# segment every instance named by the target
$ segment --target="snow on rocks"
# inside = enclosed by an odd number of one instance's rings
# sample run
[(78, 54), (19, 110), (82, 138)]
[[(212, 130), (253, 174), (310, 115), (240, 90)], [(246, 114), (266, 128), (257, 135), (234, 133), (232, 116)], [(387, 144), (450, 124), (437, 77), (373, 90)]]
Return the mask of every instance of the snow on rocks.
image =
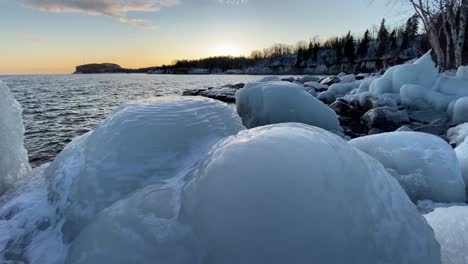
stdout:
[(47, 172), (50, 178), (54, 199), (59, 206), (63, 206), (66, 219), (64, 227), (66, 239), (72, 239), (90, 219), (94, 218), (97, 213), (108, 206), (138, 189), (151, 184), (164, 182), (174, 177), (178, 177), (196, 161), (200, 155), (222, 138), (235, 134), (245, 128), (232, 108), (222, 102), (200, 97), (174, 97), (128, 103), (122, 106), (115, 111), (91, 133), (74, 145), (74, 151), (64, 151)]
[(468, 263), (468, 206), (453, 206), (446, 208), (438, 208), (425, 216), (427, 221), (434, 231), (435, 236), (441, 247), (442, 264), (464, 264)]
[(460, 145), (461, 143), (465, 141), (465, 140), (468, 136), (468, 123), (464, 123), (462, 124), (457, 126), (449, 129), (447, 132), (447, 137), (449, 138), (450, 142), (450, 144), (452, 144), (456, 146)]
[(348, 83), (355, 82), (356, 80), (356, 75), (352, 74), (348, 74), (350, 75), (346, 75), (340, 78), (341, 79), (341, 83)]
[(244, 131), (217, 144), (187, 176), (190, 180), (184, 189), (182, 198), (181, 221), (192, 226), (200, 245), (206, 249), (206, 263), (289, 263), (293, 258), (295, 263), (347, 263), (351, 259), (357, 263), (440, 263), (440, 251), (432, 231), (398, 184), (379, 163), (333, 134), (321, 129), (301, 124), (279, 124)]
[(257, 82), (246, 84), (245, 87), (237, 92), (236, 97), (237, 110), (245, 126), (249, 128), (278, 123), (295, 122), (317, 126), (330, 131), (341, 131), (336, 113), (331, 109), (306, 91), (303, 86), (287, 82)]
[(0, 81), (0, 194), (5, 192), (10, 186), (23, 177), (31, 170), (26, 149), (24, 147), (24, 130), (21, 107), (12, 94), (6, 84)]
[(412, 132), (393, 132), (357, 138), (350, 141), (351, 145), (363, 151), (382, 163), (385, 168), (398, 180), (409, 196), (413, 201), (424, 200), (432, 200), (438, 202), (465, 202), (465, 184), (461, 172), (460, 166), (454, 151), (445, 141), (438, 137), (424, 133)]
[(318, 92), (327, 91), (329, 87), (328, 85), (325, 85), (318, 82), (308, 82), (303, 85), (307, 88), (308, 87), (312, 88), (316, 91)]

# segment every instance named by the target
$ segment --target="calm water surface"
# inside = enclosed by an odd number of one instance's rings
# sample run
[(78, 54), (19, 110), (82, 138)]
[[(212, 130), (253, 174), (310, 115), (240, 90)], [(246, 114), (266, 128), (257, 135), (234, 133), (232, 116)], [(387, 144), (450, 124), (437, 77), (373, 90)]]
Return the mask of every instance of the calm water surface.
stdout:
[(23, 108), (23, 115), (26, 129), (25, 144), (29, 154), (32, 165), (36, 166), (52, 160), (71, 139), (95, 128), (97, 124), (107, 117), (110, 112), (123, 103), (146, 98), (169, 95), (179, 95), (186, 89), (195, 89), (255, 81), (264, 76), (232, 75), (158, 75), (136, 74), (104, 74), (102, 75), (46, 75), (24, 76), (0, 76), (0, 80), (4, 81), (10, 88)]

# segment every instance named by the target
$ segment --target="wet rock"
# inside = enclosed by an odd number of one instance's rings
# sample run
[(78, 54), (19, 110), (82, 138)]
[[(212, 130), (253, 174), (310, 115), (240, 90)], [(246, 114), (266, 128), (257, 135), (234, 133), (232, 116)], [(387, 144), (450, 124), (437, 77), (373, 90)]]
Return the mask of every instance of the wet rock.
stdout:
[(410, 120), (429, 124), (435, 121), (439, 120), (445, 122), (443, 123), (448, 122), (449, 118), (446, 113), (442, 112), (438, 112), (430, 109), (429, 110), (425, 110), (413, 111), (409, 112), (409, 116)]
[(363, 115), (361, 119), (364, 125), (370, 130), (374, 128), (378, 128), (384, 132), (389, 132), (394, 131), (403, 125), (409, 123), (409, 119), (408, 114), (405, 110), (401, 111), (397, 108), (385, 107), (381, 107), (372, 109), (367, 112)]
[(201, 96), (210, 98), (218, 100), (229, 103), (234, 103), (235, 101), (235, 97), (236, 91), (244, 87), (244, 83), (238, 83), (240, 84), (231, 85), (227, 85), (220, 87), (210, 87), (205, 89), (187, 90), (183, 92), (183, 96)]

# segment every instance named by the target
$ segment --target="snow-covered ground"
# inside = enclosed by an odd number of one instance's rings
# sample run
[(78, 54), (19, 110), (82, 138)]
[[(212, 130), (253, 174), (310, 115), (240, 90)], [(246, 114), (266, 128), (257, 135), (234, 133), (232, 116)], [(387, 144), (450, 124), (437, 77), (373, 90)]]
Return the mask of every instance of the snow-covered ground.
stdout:
[(21, 117), (21, 109), (4, 84), (0, 84), (0, 184), (4, 193), (0, 197), (0, 263), (188, 263), (192, 264), (237, 263), (417, 263), (466, 263), (468, 256), (468, 242), (466, 194), (468, 159), (467, 124), (468, 69), (462, 66), (455, 75), (439, 74), (428, 54), (413, 63), (392, 67), (382, 75), (358, 76), (342, 74), (322, 79), (312, 76), (289, 78), (268, 77), (256, 82), (210, 91), (220, 96), (225, 92), (236, 95), (237, 110), (221, 101), (199, 97), (165, 97), (125, 104), (116, 110), (94, 130), (73, 140), (51, 163), (31, 171), (22, 142), (24, 130)]

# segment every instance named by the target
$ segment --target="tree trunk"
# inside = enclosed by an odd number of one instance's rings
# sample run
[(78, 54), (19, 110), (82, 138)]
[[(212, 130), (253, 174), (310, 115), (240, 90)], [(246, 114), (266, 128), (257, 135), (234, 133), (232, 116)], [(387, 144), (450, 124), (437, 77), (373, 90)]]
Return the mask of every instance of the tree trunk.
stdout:
[(455, 67), (457, 68), (462, 65), (463, 53), (464, 46), (465, 42), (465, 35), (467, 23), (468, 9), (468, 0), (462, 0), (461, 6), (460, 9), (460, 18), (458, 30), (458, 35), (456, 41), (454, 39), (455, 51)]
[(445, 69), (446, 62), (445, 57), (444, 51), (441, 46), (438, 33), (436, 28), (432, 26), (431, 25), (427, 31), (428, 37), (430, 44), (436, 55), (438, 64), (441, 68)]

